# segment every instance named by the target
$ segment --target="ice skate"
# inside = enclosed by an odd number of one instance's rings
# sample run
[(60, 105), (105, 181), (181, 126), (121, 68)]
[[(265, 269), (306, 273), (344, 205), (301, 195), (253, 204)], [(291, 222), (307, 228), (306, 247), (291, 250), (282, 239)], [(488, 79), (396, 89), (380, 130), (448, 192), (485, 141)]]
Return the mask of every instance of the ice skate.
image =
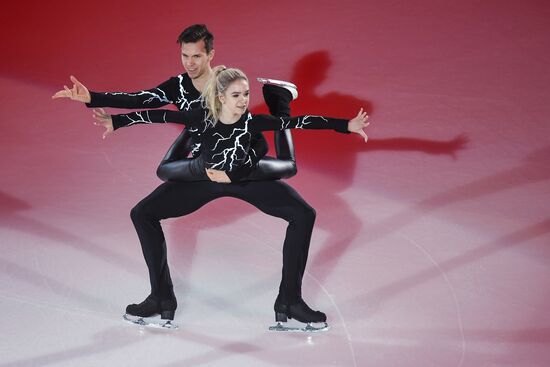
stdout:
[[(322, 312), (313, 310), (302, 300), (295, 304), (286, 304), (280, 301), (280, 298), (278, 297), (274, 306), (277, 325), (269, 327), (269, 331), (302, 332), (319, 332), (328, 330), (329, 327), (326, 321), (326, 315)], [(293, 319), (293, 321), (288, 322), (288, 319)]]
[(297, 87), (295, 84), (285, 81), (278, 80), (266, 78), (257, 78), (257, 81), (263, 84), (272, 85), (280, 87), (285, 89), (290, 92), (292, 96), (292, 100), (294, 100), (298, 98), (298, 92)]
[(157, 297), (150, 295), (140, 304), (132, 304), (127, 306), (126, 312), (123, 316), (124, 320), (140, 326), (161, 328), (170, 329), (178, 329), (177, 325), (172, 323), (177, 305), (176, 298), (162, 301), (159, 301)]

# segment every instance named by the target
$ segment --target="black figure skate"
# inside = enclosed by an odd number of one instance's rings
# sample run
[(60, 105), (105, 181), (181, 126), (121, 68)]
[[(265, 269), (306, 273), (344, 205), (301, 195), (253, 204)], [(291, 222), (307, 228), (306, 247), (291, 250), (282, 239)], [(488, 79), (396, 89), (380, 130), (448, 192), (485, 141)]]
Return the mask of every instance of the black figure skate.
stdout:
[[(137, 325), (147, 327), (151, 327), (169, 329), (177, 329), (178, 325), (171, 322), (173, 321), (177, 304), (175, 297), (171, 299), (160, 301), (157, 296), (149, 295), (144, 301), (139, 304), (131, 304), (126, 307), (126, 312), (123, 316), (124, 320)], [(160, 314), (160, 320), (158, 317)]]
[[(268, 328), (272, 331), (301, 332), (317, 332), (329, 330), (329, 327), (326, 321), (326, 315), (322, 312), (313, 310), (302, 300), (293, 304), (288, 304), (281, 301), (278, 296), (274, 306), (276, 320), (277, 324)], [(287, 319), (293, 319), (295, 323), (290, 323)]]
[(285, 81), (278, 80), (274, 79), (264, 78), (257, 78), (257, 81), (263, 84), (270, 85), (272, 85), (286, 89), (291, 94), (292, 98), (292, 100), (294, 100), (298, 98), (298, 92), (297, 87), (295, 84)]

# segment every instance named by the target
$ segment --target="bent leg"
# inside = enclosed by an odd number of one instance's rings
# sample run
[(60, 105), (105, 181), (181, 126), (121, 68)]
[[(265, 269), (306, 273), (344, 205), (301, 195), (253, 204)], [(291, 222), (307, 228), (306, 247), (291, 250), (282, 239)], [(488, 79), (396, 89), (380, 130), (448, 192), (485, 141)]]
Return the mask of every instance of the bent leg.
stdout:
[(200, 156), (195, 158), (188, 158), (192, 148), (193, 142), (190, 134), (188, 130), (184, 129), (168, 150), (157, 169), (157, 176), (164, 181), (209, 181), (204, 169), (204, 164)]
[(209, 182), (192, 182), (176, 183), (168, 182), (161, 185), (145, 198), (138, 203), (131, 211), (131, 217), (140, 241), (143, 253), (149, 272), (151, 287), (151, 294), (161, 299), (174, 299), (173, 287), (168, 266), (165, 237), (161, 227), (160, 220), (168, 218), (179, 217), (191, 213), (222, 194), (218, 184)]
[[(290, 117), (291, 110), (290, 107), (290, 103), (293, 99), (293, 98), (290, 92), (284, 88), (272, 85), (264, 85), (262, 90), (265, 102), (269, 109), (271, 115), (279, 117)], [(288, 160), (295, 162), (294, 150), (292, 136), (290, 130), (274, 131), (276, 153), (278, 159), (284, 160)]]
[(283, 260), (282, 277), (279, 292), (283, 302), (288, 303), (298, 303), (301, 299), (301, 286), (307, 260), (311, 237), (316, 215), (315, 210), (291, 187), (284, 182), (276, 181), (260, 181), (258, 182), (249, 182), (238, 185), (232, 185), (231, 195), (248, 202), (267, 214), (283, 219), (288, 222), (283, 248)]

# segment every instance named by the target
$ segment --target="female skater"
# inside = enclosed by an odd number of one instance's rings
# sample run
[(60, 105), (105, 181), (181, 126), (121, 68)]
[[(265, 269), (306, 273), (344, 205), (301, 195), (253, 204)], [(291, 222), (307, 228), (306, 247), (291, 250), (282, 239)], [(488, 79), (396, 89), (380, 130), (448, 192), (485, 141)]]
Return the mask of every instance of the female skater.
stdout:
[[(177, 306), (166, 258), (166, 244), (160, 223), (161, 219), (183, 216), (192, 212), (216, 198), (228, 196), (245, 200), (266, 213), (286, 220), (288, 224), (283, 249), (283, 263), (282, 278), (274, 307), (277, 322), (286, 322), (289, 317), (304, 323), (326, 323), (326, 315), (319, 311), (314, 311), (302, 300), (301, 287), (316, 212), (288, 185), (279, 181), (253, 181), (237, 183), (202, 182), (165, 182), (132, 209), (131, 216), (140, 240), (143, 252), (149, 271), (151, 286), (151, 293), (144, 302), (127, 306), (127, 314), (142, 317), (160, 313), (162, 318), (172, 320)], [(209, 177), (235, 170), (247, 163), (250, 137), (261, 131), (294, 128), (317, 129), (333, 129), (342, 133), (354, 132), (360, 134), (366, 141), (367, 137), (362, 129), (367, 126), (367, 115), (362, 110), (351, 120), (334, 119), (316, 116), (306, 116), (291, 118), (257, 115), (253, 116), (248, 111), (249, 93), (248, 80), (240, 70), (217, 67), (203, 94), (206, 108), (202, 110), (180, 112), (165, 110), (151, 110), (111, 116), (100, 110), (93, 111), (98, 124), (110, 130), (141, 123), (176, 122), (185, 124), (189, 130), (200, 130), (202, 143), (201, 156)]]

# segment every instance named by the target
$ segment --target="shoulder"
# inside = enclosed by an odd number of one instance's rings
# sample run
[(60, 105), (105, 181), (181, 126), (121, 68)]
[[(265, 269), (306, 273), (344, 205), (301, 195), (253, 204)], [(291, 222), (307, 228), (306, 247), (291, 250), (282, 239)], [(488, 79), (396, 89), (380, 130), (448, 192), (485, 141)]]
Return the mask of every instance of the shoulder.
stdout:
[(189, 77), (187, 73), (183, 73), (175, 77), (178, 81), (181, 84), (187, 86), (193, 86), (191, 78)]
[(184, 93), (192, 95), (198, 98), (201, 94), (195, 87), (193, 84), (192, 80), (187, 73), (184, 73), (177, 76), (178, 82), (182, 88)]

